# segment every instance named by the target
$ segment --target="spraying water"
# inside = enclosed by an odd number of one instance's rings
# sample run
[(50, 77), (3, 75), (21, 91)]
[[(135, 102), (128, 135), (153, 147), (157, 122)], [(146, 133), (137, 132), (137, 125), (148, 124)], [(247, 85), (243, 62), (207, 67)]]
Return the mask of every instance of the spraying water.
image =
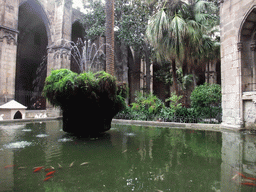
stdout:
[[(53, 59), (56, 59), (65, 57), (70, 60), (70, 64), (73, 68), (75, 72), (80, 73), (92, 71), (95, 72), (105, 70), (105, 62), (106, 58), (105, 51), (106, 48), (111, 49), (113, 48), (108, 44), (100, 42), (98, 45), (94, 41), (93, 43), (89, 40), (84, 41), (80, 38), (78, 38), (77, 42), (61, 39), (55, 42), (55, 43), (48, 47), (48, 53), (54, 53)], [(47, 72), (47, 64), (48, 54), (42, 58), (42, 62), (40, 64), (37, 68), (36, 72), (36, 76), (33, 82), (33, 89), (32, 94), (30, 97), (30, 103), (33, 103), (32, 99), (39, 97), (41, 94), (46, 76)]]

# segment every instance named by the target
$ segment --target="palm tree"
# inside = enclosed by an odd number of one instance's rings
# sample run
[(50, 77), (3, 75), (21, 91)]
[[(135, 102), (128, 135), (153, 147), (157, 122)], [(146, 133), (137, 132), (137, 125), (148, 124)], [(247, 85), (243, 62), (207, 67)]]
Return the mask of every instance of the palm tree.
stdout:
[(185, 31), (185, 20), (178, 14), (171, 15), (165, 12), (167, 11), (163, 8), (153, 16), (150, 20), (149, 24), (147, 28), (146, 34), (149, 41), (153, 46), (159, 58), (163, 57), (166, 60), (171, 62), (172, 67), (172, 71), (173, 83), (176, 93), (178, 94), (178, 87), (177, 80), (176, 67), (177, 59), (181, 58), (183, 54), (183, 42), (182, 42)]
[(209, 29), (216, 24), (217, 17), (212, 13), (215, 11), (215, 7), (213, 3), (205, 1), (199, 0), (190, 2), (189, 4), (184, 3), (174, 9), (168, 9), (164, 7), (159, 11), (151, 18), (147, 28), (147, 37), (149, 41), (154, 48), (157, 54), (161, 56), (170, 61), (172, 65), (173, 81), (174, 87), (178, 95), (177, 79), (176, 74), (176, 64), (178, 60), (182, 65), (184, 75), (188, 73), (188, 71), (192, 71), (194, 75), (194, 83), (196, 86), (195, 77), (195, 66), (199, 64), (201, 59), (205, 53), (205, 50), (210, 50), (209, 48), (207, 49), (203, 46), (210, 44), (205, 43), (205, 36), (208, 37)]
[(114, 76), (115, 76), (114, 57), (114, 0), (106, 0), (105, 8), (106, 14), (106, 33), (105, 31), (106, 39), (106, 72)]
[(213, 52), (214, 46), (214, 41), (211, 36), (213, 30), (218, 23), (218, 18), (215, 13), (217, 8), (212, 2), (210, 2), (199, 0), (195, 0), (197, 1), (192, 1), (188, 4), (184, 4), (180, 11), (186, 21), (187, 25), (186, 35), (184, 36), (184, 40), (186, 56), (183, 60), (183, 69), (184, 75), (187, 75), (189, 72), (193, 74), (194, 82), (194, 86), (196, 86), (195, 73), (195, 68), (201, 65), (200, 67), (205, 67), (206, 62), (209, 62), (208, 55)]

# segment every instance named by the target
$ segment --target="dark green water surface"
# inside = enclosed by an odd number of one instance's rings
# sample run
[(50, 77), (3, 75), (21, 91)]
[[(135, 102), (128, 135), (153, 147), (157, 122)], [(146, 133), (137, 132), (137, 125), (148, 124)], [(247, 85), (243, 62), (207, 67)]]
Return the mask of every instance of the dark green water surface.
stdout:
[[(244, 185), (249, 182), (256, 186), (256, 181), (244, 177), (256, 177), (256, 137), (250, 134), (231, 132), (217, 132), (175, 129), (119, 125), (113, 125), (110, 131), (98, 136), (90, 137), (75, 137), (62, 131), (62, 121), (49, 121), (38, 123), (24, 123), (0, 125), (0, 191), (47, 191), (52, 192), (73, 191), (87, 191), (91, 192), (108, 191), (112, 192), (135, 191), (159, 191), (186, 192), (191, 191), (196, 192), (221, 191), (225, 192), (230, 191), (256, 191), (256, 187)], [(56, 171), (48, 181), (44, 181), (47, 173), (44, 169), (53, 166)], [(34, 173), (33, 167), (44, 166), (41, 171)], [(93, 125), (81, 126), (81, 129), (94, 127)], [(80, 166), (84, 162), (90, 162), (86, 165)], [(69, 166), (73, 161), (73, 167)], [(62, 165), (60, 169), (57, 164)]]

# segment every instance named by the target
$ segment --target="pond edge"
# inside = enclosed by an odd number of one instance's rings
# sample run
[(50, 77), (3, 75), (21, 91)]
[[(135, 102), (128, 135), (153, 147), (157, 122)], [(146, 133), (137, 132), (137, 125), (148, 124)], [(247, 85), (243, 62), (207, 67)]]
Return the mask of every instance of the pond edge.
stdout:
[[(231, 131), (242, 131), (245, 129), (234, 126), (232, 126), (221, 124), (213, 124), (193, 123), (185, 123), (169, 122), (149, 121), (134, 120), (116, 119), (112, 119), (112, 125), (119, 124), (127, 125), (146, 126), (147, 126), (170, 128), (190, 129), (199, 130), (220, 131), (230, 130)], [(56, 120), (62, 120), (62, 115), (58, 117), (36, 118), (19, 119), (15, 119), (5, 120), (0, 121), (0, 125), (3, 124), (10, 123), (29, 122), (40, 122)]]
[(168, 122), (149, 121), (133, 120), (116, 119), (112, 119), (112, 125), (119, 124), (128, 125), (147, 126), (159, 127), (170, 128), (190, 129), (197, 130), (219, 131), (217, 132), (225, 131), (240, 131), (245, 130), (237, 127), (229, 126), (221, 124), (212, 124), (194, 123), (186, 123)]

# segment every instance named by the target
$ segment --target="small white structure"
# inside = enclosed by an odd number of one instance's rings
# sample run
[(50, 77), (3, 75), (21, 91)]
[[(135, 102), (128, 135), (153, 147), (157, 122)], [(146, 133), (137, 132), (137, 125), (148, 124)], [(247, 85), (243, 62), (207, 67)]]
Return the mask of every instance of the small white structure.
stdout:
[(14, 100), (12, 100), (0, 106), (0, 114), (3, 114), (3, 120), (12, 119), (25, 119), (25, 111), (27, 108), (27, 107), (21, 104)]

